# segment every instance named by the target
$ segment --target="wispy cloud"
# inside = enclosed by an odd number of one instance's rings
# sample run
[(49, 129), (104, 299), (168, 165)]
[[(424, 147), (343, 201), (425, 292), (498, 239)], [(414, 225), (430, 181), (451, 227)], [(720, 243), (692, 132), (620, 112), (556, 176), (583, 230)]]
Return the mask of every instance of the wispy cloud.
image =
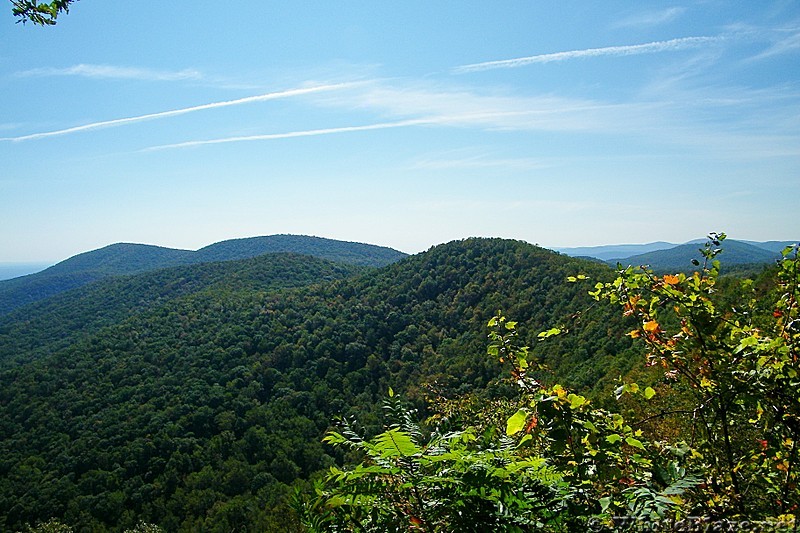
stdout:
[(451, 93), (411, 93), (383, 88), (364, 92), (354, 91), (336, 102), (340, 105), (347, 101), (358, 102), (358, 106), (376, 112), (398, 116), (416, 115), (416, 117), (370, 124), (243, 136), (233, 136), (202, 140), (194, 140), (150, 147), (143, 151), (150, 151), (218, 144), (273, 140), (417, 126), (431, 126), (493, 130), (538, 130), (542, 131), (587, 130), (604, 126), (612, 121), (612, 115), (618, 124), (625, 115), (631, 117), (643, 115), (641, 107), (635, 111), (624, 106), (602, 105), (551, 98), (535, 99), (492, 98), (463, 94), (458, 97)]
[[(757, 159), (795, 156), (799, 149), (797, 120), (800, 98), (795, 90), (784, 86), (761, 90), (721, 86), (696, 87), (696, 80), (676, 79), (664, 86), (652, 85), (633, 99), (613, 103), (605, 100), (549, 95), (521, 95), (490, 93), (438, 84), (385, 82), (366, 83), (354, 90), (316, 95), (309, 102), (342, 110), (364, 111), (383, 117), (385, 121), (424, 118), (432, 126), (491, 131), (550, 132), (569, 133), (576, 132), (631, 137), (641, 143), (654, 142), (661, 146), (681, 146), (693, 151), (708, 152), (725, 159)], [(490, 163), (491, 158), (470, 158), (467, 153), (446, 161), (419, 161), (422, 165), (476, 166)]]
[(53, 67), (31, 69), (17, 73), (18, 77), (78, 76), (96, 79), (118, 79), (152, 81), (169, 81), (200, 80), (203, 76), (199, 71), (192, 69), (187, 69), (176, 71), (166, 71), (143, 68), (109, 65), (80, 64), (63, 68), (51, 68)]
[(646, 116), (650, 109), (650, 104), (611, 104), (594, 100), (545, 95), (522, 96), (501, 94), (484, 94), (474, 90), (417, 83), (406, 84), (398, 83), (390, 84), (379, 82), (365, 84), (356, 90), (325, 94), (316, 96), (308, 101), (322, 106), (375, 113), (390, 120), (400, 120), (435, 116), (437, 124), (455, 127), (479, 128), (489, 130), (588, 131), (606, 128), (609, 123), (628, 124), (637, 117)]
[(751, 60), (759, 60), (787, 53), (800, 51), (800, 28), (794, 28), (790, 30), (785, 30), (780, 33), (784, 34), (778, 39), (765, 51), (751, 58)]
[(623, 115), (638, 116), (643, 114), (642, 109), (625, 110), (627, 106), (601, 105), (592, 102), (551, 97), (530, 98), (494, 97), (456, 91), (431, 91), (367, 84), (359, 90), (344, 91), (338, 96), (329, 96), (317, 102), (336, 107), (366, 110), (396, 119), (370, 124), (243, 136), (233, 136), (202, 140), (194, 140), (151, 147), (147, 151), (229, 143), (263, 141), (415, 126), (433, 126), (459, 128), (473, 128), (487, 130), (534, 130), (547, 131), (590, 130), (610, 122), (609, 112), (618, 122)]
[(641, 44), (595, 48), (568, 51), (517, 58), (484, 62), (459, 66), (453, 69), (453, 73), (467, 73), (502, 68), (516, 68), (532, 64), (556, 62), (589, 57), (614, 56), (625, 56), (666, 52), (697, 48), (721, 40), (723, 37), (703, 36), (687, 37)]
[(353, 85), (353, 83), (341, 83), (297, 88), (288, 90), (268, 93), (232, 100), (211, 103), (148, 114), (97, 122), (82, 125), (64, 129), (37, 133), (15, 137), (0, 138), (0, 141), (25, 141), (80, 132), (90, 130), (117, 126), (144, 121), (180, 115), (204, 110), (234, 106), (276, 99), (285, 98), (341, 89)]
[(674, 20), (684, 13), (686, 9), (682, 7), (671, 7), (664, 9), (640, 13), (623, 18), (615, 23), (613, 27), (651, 27), (667, 23)]
[(428, 119), (414, 119), (365, 125), (307, 130), (290, 132), (244, 136), (235, 136), (212, 139), (188, 141), (177, 143), (155, 146), (147, 148), (143, 151), (153, 151), (200, 146), (206, 145), (261, 141), (326, 135), (395, 128), (435, 124), (442, 121), (433, 117)]

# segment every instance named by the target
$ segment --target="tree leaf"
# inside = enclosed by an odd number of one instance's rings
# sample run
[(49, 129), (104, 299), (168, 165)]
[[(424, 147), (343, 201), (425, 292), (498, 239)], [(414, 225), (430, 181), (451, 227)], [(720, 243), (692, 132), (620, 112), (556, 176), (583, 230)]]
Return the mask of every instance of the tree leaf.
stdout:
[(642, 443), (638, 440), (632, 437), (625, 437), (625, 442), (630, 446), (644, 451), (645, 449)]
[(391, 458), (400, 456), (405, 457), (409, 457), (417, 454), (421, 451), (412, 440), (410, 435), (398, 429), (391, 429), (375, 437), (375, 449), (381, 456)]
[(510, 436), (515, 434), (521, 431), (525, 425), (527, 418), (528, 414), (525, 409), (520, 409), (507, 420), (506, 434)]

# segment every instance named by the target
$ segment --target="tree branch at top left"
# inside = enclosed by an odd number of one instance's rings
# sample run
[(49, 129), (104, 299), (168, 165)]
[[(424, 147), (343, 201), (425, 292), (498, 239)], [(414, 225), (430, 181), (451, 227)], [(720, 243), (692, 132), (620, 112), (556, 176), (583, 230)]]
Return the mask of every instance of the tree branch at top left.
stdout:
[(64, 13), (68, 13), (70, 5), (78, 0), (55, 0), (49, 3), (41, 3), (37, 0), (11, 0), (13, 6), (12, 11), (18, 22), (26, 23), (30, 22), (36, 25), (47, 26), (51, 26), (56, 24), (59, 14)]

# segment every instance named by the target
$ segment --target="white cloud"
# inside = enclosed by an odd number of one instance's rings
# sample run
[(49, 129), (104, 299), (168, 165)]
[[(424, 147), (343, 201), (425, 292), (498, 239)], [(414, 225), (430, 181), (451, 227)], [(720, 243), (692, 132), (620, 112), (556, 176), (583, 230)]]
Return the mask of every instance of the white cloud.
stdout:
[(186, 69), (178, 71), (163, 71), (143, 68), (108, 65), (79, 64), (64, 68), (40, 68), (19, 72), (16, 76), (23, 77), (75, 76), (97, 79), (118, 79), (152, 81), (169, 81), (200, 80), (203, 76), (198, 70)]
[(721, 40), (722, 37), (701, 36), (697, 37), (687, 37), (655, 42), (640, 44), (576, 50), (509, 59), (491, 61), (459, 66), (453, 69), (453, 73), (468, 73), (500, 68), (516, 68), (532, 64), (545, 63), (591, 57), (612, 56), (626, 56), (674, 51), (697, 48)]
[(779, 55), (800, 51), (800, 29), (795, 28), (790, 31), (781, 32), (785, 34), (788, 33), (788, 35), (783, 36), (775, 41), (767, 50), (750, 59), (755, 60), (759, 60)]
[(649, 117), (653, 109), (651, 104), (608, 104), (591, 101), (551, 96), (531, 96), (527, 97), (483, 95), (459, 89), (443, 89), (434, 87), (391, 85), (380, 82), (365, 82), (351, 85), (349, 90), (320, 94), (308, 100), (312, 103), (341, 110), (362, 111), (381, 116), (384, 120), (370, 124), (315, 129), (187, 141), (151, 147), (147, 151), (227, 143), (263, 141), (405, 127), (427, 126), (480, 129), (490, 131), (587, 131), (603, 132), (611, 128), (621, 132), (642, 126), (642, 117)]
[(477, 91), (419, 83), (409, 84), (374, 82), (364, 84), (353, 90), (314, 96), (310, 101), (322, 106), (376, 113), (389, 120), (426, 118), (439, 125), (497, 130), (584, 131), (603, 129), (613, 122), (627, 124), (650, 111), (650, 104), (611, 104), (592, 100), (546, 95), (521, 96), (498, 94), (482, 94)]
[(217, 144), (271, 140), (325, 135), (394, 128), (433, 124), (437, 121), (433, 119), (418, 119), (365, 125), (318, 129), (279, 133), (244, 136), (234, 136), (221, 138), (202, 140), (187, 141), (165, 145), (154, 146), (144, 150), (150, 151)]
[(664, 24), (674, 20), (684, 13), (686, 9), (682, 7), (672, 7), (661, 10), (645, 12), (630, 16), (620, 20), (613, 26), (618, 27), (649, 27)]
[(91, 123), (59, 130), (31, 134), (22, 136), (6, 138), (0, 138), (3, 141), (24, 141), (69, 134), (89, 130), (110, 127), (179, 115), (210, 109), (240, 105), (276, 99), (303, 95), (325, 91), (338, 90), (353, 84), (342, 83), (340, 84), (333, 84), (304, 87), (252, 96), (238, 99), (211, 103), (148, 114)]

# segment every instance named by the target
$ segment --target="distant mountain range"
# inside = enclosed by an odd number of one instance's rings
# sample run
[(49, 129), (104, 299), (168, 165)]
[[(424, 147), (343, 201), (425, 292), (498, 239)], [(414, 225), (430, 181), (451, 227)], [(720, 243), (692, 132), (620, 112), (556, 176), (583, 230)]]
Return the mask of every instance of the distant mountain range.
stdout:
[[(274, 253), (294, 253), (356, 266), (381, 267), (402, 259), (406, 254), (387, 247), (307, 236), (289, 235), (273, 235), (222, 241), (194, 251), (140, 244), (120, 243), (76, 255), (39, 272), (10, 279), (0, 280), (0, 316), (15, 309), (106, 278), (143, 273), (173, 267), (246, 259)], [(614, 266), (618, 263), (649, 266), (655, 270), (687, 270), (692, 268), (691, 260), (700, 257), (698, 249), (705, 240), (700, 239), (683, 244), (676, 244), (662, 241), (644, 244), (625, 244), (588, 247), (559, 248), (555, 250), (567, 256), (594, 259)], [(729, 239), (723, 242), (725, 266), (763, 264), (772, 262), (780, 257), (780, 250), (794, 243), (790, 241), (737, 241)]]
[[(706, 240), (698, 239), (682, 244), (675, 244), (662, 241), (644, 244), (626, 244), (589, 247), (557, 248), (556, 251), (574, 257), (595, 258), (613, 266), (619, 263), (626, 265), (646, 265), (655, 270), (687, 270), (693, 268), (692, 259), (702, 259), (699, 250)], [(774, 241), (758, 242), (727, 239), (721, 245), (725, 265), (753, 265), (770, 263), (780, 258), (780, 250), (797, 243), (797, 241)]]
[(628, 244), (606, 245), (587, 247), (574, 247), (554, 248), (554, 250), (572, 257), (582, 257), (599, 259), (605, 261), (632, 256), (654, 251), (672, 248), (679, 245), (662, 241), (644, 244)]
[(87, 284), (104, 278), (148, 272), (171, 267), (245, 259), (272, 253), (295, 253), (352, 265), (378, 267), (385, 266), (407, 256), (402, 252), (386, 247), (307, 236), (289, 235), (266, 236), (222, 241), (194, 251), (139, 244), (119, 243), (76, 255), (37, 273), (12, 279), (0, 281), (0, 315), (14, 309)]

